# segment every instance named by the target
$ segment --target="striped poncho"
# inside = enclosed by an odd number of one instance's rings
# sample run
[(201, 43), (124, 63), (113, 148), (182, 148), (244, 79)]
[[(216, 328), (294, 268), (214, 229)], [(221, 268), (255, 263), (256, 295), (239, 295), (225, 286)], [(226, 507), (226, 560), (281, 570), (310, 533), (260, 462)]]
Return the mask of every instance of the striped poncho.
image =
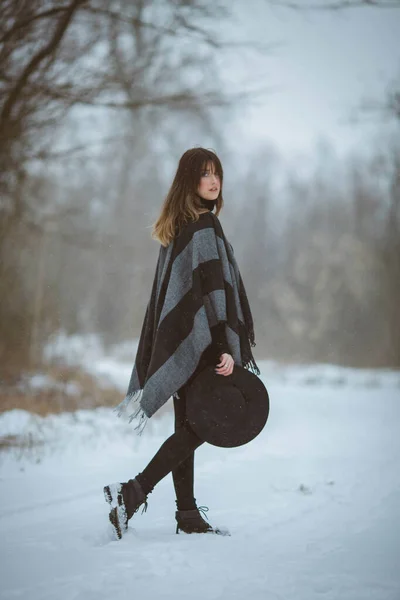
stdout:
[(199, 214), (199, 221), (186, 223), (166, 248), (161, 244), (152, 289), (141, 332), (136, 358), (125, 398), (115, 409), (119, 415), (127, 414), (130, 420), (138, 418), (137, 430), (141, 433), (148, 419), (172, 396), (178, 396), (178, 390), (188, 381), (195, 370), (203, 353), (212, 343), (212, 329), (217, 325), (225, 329), (225, 337), (235, 364), (251, 370), (256, 374), (260, 373), (250, 349), (255, 345), (253, 321), (245, 289), (231, 245), (226, 238), (218, 218), (211, 211)]

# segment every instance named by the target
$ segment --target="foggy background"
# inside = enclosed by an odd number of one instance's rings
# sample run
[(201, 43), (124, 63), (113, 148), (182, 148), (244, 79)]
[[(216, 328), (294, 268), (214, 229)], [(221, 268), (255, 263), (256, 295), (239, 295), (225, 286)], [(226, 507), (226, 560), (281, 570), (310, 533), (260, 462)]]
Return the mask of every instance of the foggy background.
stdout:
[[(255, 358), (291, 362), (326, 362), (358, 367), (400, 367), (400, 48), (400, 2), (331, 1), (317, 2), (170, 0), (72, 0), (60, 2), (0, 0), (0, 189), (0, 378), (7, 387), (18, 381), (22, 373), (51, 369), (42, 352), (54, 334), (98, 334), (106, 347), (139, 337), (155, 271), (159, 245), (149, 236), (183, 151), (198, 144), (215, 150), (224, 166), (224, 209), (219, 218), (236, 254), (255, 322)], [(3, 393), (3, 408), (22, 404), (19, 395)], [(65, 381), (85, 374), (53, 369), (53, 375)]]

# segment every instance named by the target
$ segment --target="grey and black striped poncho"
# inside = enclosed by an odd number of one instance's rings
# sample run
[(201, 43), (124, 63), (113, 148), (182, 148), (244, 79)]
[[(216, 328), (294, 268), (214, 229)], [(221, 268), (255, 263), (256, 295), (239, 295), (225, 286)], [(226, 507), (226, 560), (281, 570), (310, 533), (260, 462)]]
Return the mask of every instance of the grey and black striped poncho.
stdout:
[(260, 375), (250, 347), (255, 345), (253, 321), (245, 289), (231, 245), (226, 238), (218, 218), (212, 211), (199, 214), (199, 221), (186, 223), (166, 248), (161, 244), (150, 298), (146, 311), (136, 357), (125, 399), (113, 410), (129, 416), (129, 420), (138, 419), (138, 424), (135, 428), (141, 433), (148, 419), (172, 396), (178, 396), (178, 391), (195, 371), (203, 352), (213, 342), (210, 328), (219, 323), (224, 323), (226, 337), (234, 363)]

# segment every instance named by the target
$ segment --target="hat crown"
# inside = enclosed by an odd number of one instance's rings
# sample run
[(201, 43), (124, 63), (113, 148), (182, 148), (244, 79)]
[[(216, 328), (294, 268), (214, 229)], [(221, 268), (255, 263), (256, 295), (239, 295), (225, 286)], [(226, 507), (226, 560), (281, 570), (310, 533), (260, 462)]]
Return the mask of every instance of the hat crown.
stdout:
[(228, 376), (223, 376), (216, 373), (213, 365), (208, 365), (198, 374), (188, 387), (186, 392), (187, 404), (187, 415), (189, 423), (197, 435), (203, 440), (220, 447), (233, 447), (242, 445), (252, 440), (261, 432), (265, 425), (269, 414), (269, 396), (265, 385), (257, 375), (240, 366), (235, 364), (232, 374)]

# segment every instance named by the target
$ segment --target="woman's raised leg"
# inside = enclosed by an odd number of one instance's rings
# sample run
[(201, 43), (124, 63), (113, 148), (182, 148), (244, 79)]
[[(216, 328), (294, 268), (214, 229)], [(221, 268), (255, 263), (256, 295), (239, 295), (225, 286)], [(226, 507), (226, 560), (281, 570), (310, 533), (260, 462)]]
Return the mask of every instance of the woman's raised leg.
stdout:
[[(146, 495), (151, 492), (157, 483), (166, 476), (169, 472), (174, 471), (185, 461), (189, 459), (186, 467), (189, 479), (183, 478), (184, 484), (182, 490), (193, 490), (193, 485), (190, 479), (194, 476), (191, 467), (191, 457), (196, 449), (205, 442), (194, 433), (186, 419), (182, 426), (178, 426), (175, 432), (162, 444), (160, 448), (145, 468), (136, 477)], [(180, 421), (181, 412), (178, 408), (179, 420)]]

